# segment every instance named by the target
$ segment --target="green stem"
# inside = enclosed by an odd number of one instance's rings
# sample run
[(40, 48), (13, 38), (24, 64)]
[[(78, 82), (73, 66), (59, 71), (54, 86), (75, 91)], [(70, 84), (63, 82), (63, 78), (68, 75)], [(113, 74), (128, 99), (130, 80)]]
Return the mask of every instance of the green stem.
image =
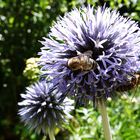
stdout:
[(49, 136), (50, 140), (55, 140), (54, 132), (50, 130), (51, 131), (48, 131)]
[(112, 140), (111, 129), (110, 131), (110, 126), (107, 113), (106, 107), (105, 103), (103, 99), (101, 99), (98, 101), (98, 105), (102, 118), (103, 127), (104, 131), (104, 135), (106, 140)]

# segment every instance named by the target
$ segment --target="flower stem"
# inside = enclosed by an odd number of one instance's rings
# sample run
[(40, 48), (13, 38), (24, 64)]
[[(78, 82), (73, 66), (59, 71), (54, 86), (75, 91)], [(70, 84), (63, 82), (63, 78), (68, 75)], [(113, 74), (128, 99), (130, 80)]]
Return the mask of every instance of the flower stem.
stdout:
[(49, 136), (50, 140), (55, 140), (54, 132), (50, 130), (51, 131), (48, 131)]
[(106, 107), (105, 103), (103, 99), (100, 99), (98, 102), (98, 107), (101, 113), (103, 126), (105, 139), (108, 140), (112, 140), (111, 129), (110, 131), (110, 126), (107, 113)]

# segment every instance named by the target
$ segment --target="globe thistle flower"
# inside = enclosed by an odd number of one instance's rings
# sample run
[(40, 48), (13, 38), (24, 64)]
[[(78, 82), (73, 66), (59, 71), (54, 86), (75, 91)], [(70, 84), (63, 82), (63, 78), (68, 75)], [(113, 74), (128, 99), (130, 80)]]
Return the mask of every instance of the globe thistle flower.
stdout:
[(54, 23), (49, 34), (47, 38), (44, 36), (44, 41), (40, 41), (43, 45), (39, 54), (41, 55), (39, 64), (42, 66), (42, 71), (44, 72), (44, 76), (49, 76), (54, 86), (61, 92), (63, 96), (70, 95), (74, 95), (77, 101), (83, 103), (86, 98), (87, 100), (91, 99), (96, 101), (97, 98), (105, 98), (112, 97), (113, 94), (119, 86), (125, 85), (134, 77), (134, 73), (138, 71), (140, 66), (139, 62), (140, 46), (140, 31), (136, 22), (131, 20), (132, 19), (122, 17), (117, 11), (107, 8), (103, 7), (99, 7), (96, 9), (90, 6), (77, 9), (75, 9), (68, 13), (66, 13), (64, 17), (60, 17), (57, 22)]
[(55, 127), (59, 126), (60, 127), (62, 123), (66, 120), (66, 116), (69, 117), (71, 117), (69, 113), (71, 111), (72, 107), (72, 102), (67, 98), (65, 98), (65, 100), (60, 99), (60, 94), (59, 94), (57, 89), (54, 89), (52, 88), (50, 83), (43, 82), (39, 82), (33, 85), (32, 85), (26, 89), (26, 94), (21, 94), (21, 96), (23, 99), (24, 100), (20, 102), (17, 104), (21, 107), (19, 111), (19, 115), (21, 116), (21, 120), (32, 130), (34, 130), (38, 133), (40, 133), (42, 131), (44, 133), (54, 131)]

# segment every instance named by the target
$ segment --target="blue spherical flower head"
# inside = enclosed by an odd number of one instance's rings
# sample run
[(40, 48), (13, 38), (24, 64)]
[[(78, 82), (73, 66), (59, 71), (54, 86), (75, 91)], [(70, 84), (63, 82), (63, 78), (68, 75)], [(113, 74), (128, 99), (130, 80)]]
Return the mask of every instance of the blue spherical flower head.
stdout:
[(60, 17), (57, 22), (53, 26), (49, 34), (48, 38), (44, 38), (44, 41), (42, 41), (43, 46), (40, 53), (40, 65), (42, 65), (42, 71), (47, 75), (51, 77), (51, 81), (58, 89), (64, 95), (68, 94), (76, 97), (81, 100), (86, 99), (91, 99), (104, 98), (111, 97), (116, 90), (119, 86), (127, 84), (138, 70), (140, 66), (139, 62), (140, 46), (140, 31), (136, 22), (132, 21), (131, 19), (122, 17), (119, 13), (114, 10), (113, 11), (108, 8), (103, 7), (99, 7), (96, 9), (92, 9), (94, 8), (89, 6), (78, 9), (75, 9), (68, 13), (66, 13), (64, 17)]
[(20, 107), (19, 114), (21, 116), (21, 120), (32, 130), (34, 130), (38, 133), (42, 132), (41, 131), (46, 134), (46, 133), (52, 131), (52, 133), (57, 126), (61, 126), (64, 121), (66, 120), (66, 116), (69, 117), (71, 117), (69, 113), (71, 111), (72, 107), (72, 102), (65, 98), (65, 100), (63, 100), (61, 99), (57, 89), (53, 89), (52, 91), (52, 87), (50, 83), (43, 82), (39, 82), (27, 88), (26, 93), (27, 94), (21, 94), (21, 96), (23, 99), (24, 100), (18, 103)]

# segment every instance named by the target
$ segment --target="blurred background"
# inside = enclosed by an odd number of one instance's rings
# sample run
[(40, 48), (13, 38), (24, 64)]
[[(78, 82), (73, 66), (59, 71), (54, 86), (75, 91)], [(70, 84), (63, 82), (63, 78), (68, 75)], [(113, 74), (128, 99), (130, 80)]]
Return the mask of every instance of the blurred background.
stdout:
[[(37, 53), (40, 49), (41, 45), (39, 42), (43, 36), (47, 36), (47, 35), (54, 20), (55, 21), (59, 15), (63, 16), (65, 12), (69, 11), (76, 6), (77, 7), (90, 4), (96, 6), (103, 6), (106, 2), (106, 6), (119, 11), (121, 15), (126, 17), (130, 17), (134, 20), (140, 25), (140, 0), (32, 0), (0, 0), (0, 140), (49, 140), (48, 136), (38, 135), (33, 132), (29, 131), (27, 127), (26, 128), (22, 122), (21, 124), (18, 114), (17, 115), (18, 109), (17, 103), (20, 101), (20, 94), (24, 92), (26, 86), (30, 85), (38, 79), (39, 70), (35, 62), (36, 62), (38, 57)], [(108, 101), (108, 108), (113, 136), (113, 140), (140, 140), (140, 98), (139, 94), (140, 90), (139, 88), (126, 94), (125, 94), (119, 99), (115, 101)], [(74, 114), (75, 117), (71, 120), (69, 120), (69, 125), (65, 125), (63, 129), (56, 129), (56, 140), (104, 140), (102, 132), (101, 119), (99, 114), (96, 109), (93, 111), (92, 105), (88, 109), (80, 108), (75, 111)]]

